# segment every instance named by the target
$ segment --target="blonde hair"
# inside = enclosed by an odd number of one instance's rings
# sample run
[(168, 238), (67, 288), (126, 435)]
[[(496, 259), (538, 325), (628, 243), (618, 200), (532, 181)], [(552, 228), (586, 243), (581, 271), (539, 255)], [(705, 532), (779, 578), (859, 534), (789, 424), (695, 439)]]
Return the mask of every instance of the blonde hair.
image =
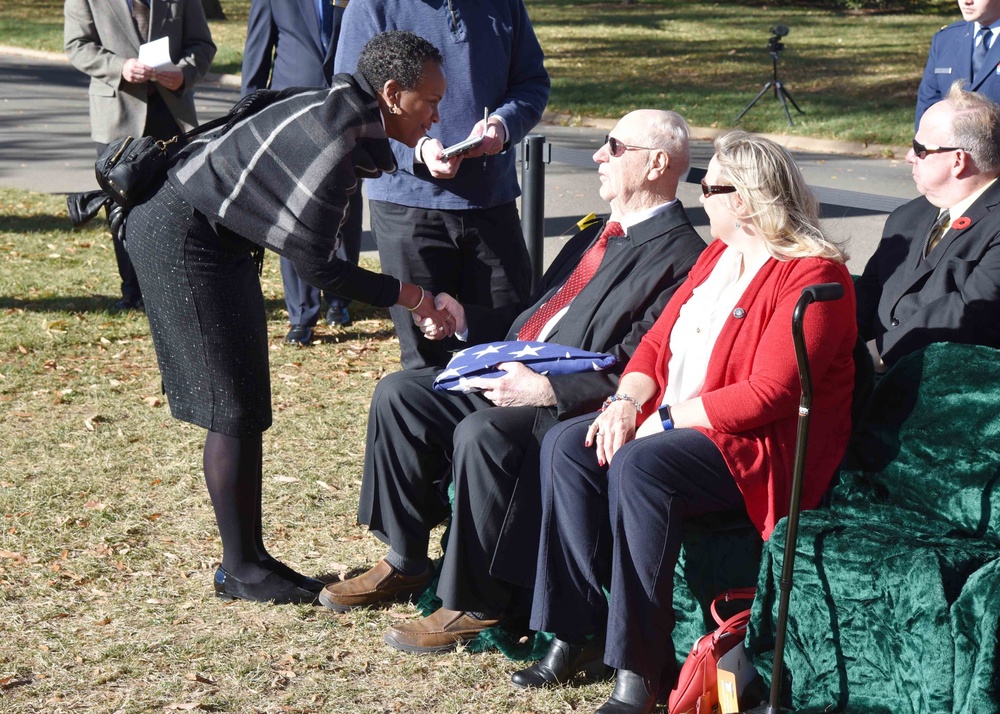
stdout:
[(779, 260), (809, 257), (820, 257), (843, 263), (848, 258), (840, 247), (825, 235), (819, 225), (819, 203), (788, 151), (773, 141), (736, 129), (715, 139), (716, 157), (723, 179), (733, 185), (749, 211), (749, 217), (765, 242), (768, 252)]

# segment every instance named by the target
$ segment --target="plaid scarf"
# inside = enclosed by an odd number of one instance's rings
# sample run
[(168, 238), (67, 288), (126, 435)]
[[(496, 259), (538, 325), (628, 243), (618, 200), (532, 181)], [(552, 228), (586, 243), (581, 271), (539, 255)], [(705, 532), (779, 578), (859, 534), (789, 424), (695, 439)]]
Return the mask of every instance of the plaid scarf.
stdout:
[(219, 224), (258, 245), (269, 248), (293, 261), (321, 265), (336, 261), (339, 228), (346, 216), (349, 196), (358, 188), (358, 178), (373, 178), (397, 168), (382, 122), (375, 93), (362, 75), (336, 75), (329, 89), (300, 91), (267, 106), (226, 131), (217, 130), (195, 140), (180, 153), (169, 175), (188, 202), (215, 224)]

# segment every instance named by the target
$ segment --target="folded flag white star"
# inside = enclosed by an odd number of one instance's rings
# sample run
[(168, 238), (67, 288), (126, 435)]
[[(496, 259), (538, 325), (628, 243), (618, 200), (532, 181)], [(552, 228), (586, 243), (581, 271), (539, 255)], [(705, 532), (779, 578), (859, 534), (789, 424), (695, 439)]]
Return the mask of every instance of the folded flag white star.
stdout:
[(509, 341), (473, 346), (456, 353), (447, 366), (435, 379), (434, 388), (440, 391), (455, 391), (467, 393), (480, 390), (469, 385), (468, 381), (477, 378), (497, 378), (505, 374), (497, 365), (508, 362), (519, 362), (536, 372), (545, 375), (558, 375), (603, 370), (615, 364), (617, 360), (613, 355), (586, 351), (552, 343), (529, 341)]

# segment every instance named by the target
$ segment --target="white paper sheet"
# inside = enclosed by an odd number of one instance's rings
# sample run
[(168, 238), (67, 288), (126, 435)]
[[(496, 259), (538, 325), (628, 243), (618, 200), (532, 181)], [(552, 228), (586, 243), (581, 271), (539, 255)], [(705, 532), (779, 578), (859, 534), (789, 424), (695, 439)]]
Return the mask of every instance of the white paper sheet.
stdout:
[(143, 64), (158, 70), (180, 71), (179, 67), (171, 62), (169, 47), (169, 37), (162, 37), (162, 38), (140, 45), (139, 52), (138, 61)]

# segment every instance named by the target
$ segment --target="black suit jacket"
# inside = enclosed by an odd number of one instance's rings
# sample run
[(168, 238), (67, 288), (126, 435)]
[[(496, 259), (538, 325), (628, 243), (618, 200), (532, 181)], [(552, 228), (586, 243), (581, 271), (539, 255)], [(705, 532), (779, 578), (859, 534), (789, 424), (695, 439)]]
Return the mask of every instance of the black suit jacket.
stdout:
[[(619, 362), (609, 371), (555, 376), (550, 378), (557, 400), (555, 417), (560, 420), (596, 409), (605, 398), (614, 391), (618, 377), (639, 343), (706, 245), (695, 231), (678, 200), (667, 210), (628, 229), (626, 236), (610, 239), (602, 262), (594, 276), (575, 299), (548, 337), (549, 342), (615, 355)], [(469, 329), (468, 344), (476, 344), (503, 339), (513, 340), (528, 318), (563, 285), (586, 251), (603, 230), (603, 221), (581, 231), (568, 242), (545, 273), (529, 300), (529, 307), (515, 306), (493, 309), (470, 305), (465, 306)]]
[[(506, 513), (489, 513), (489, 519), (503, 519), (489, 572), (495, 576), (530, 587), (533, 582), (533, 556), (526, 562), (524, 554), (536, 552), (541, 515), (538, 447), (544, 434), (560, 420), (597, 410), (604, 399), (615, 391), (619, 375), (642, 339), (706, 246), (691, 224), (679, 200), (667, 210), (627, 230), (627, 236), (610, 239), (599, 269), (573, 302), (546, 341), (615, 355), (619, 361), (612, 370), (549, 377), (557, 398), (557, 407), (524, 410), (526, 416), (533, 413), (532, 431), (536, 443), (518, 447), (526, 449)], [(560, 288), (603, 229), (602, 221), (579, 232), (563, 248), (544, 275), (525, 308), (514, 306), (492, 309), (469, 305), (465, 307), (469, 330), (469, 345), (516, 337), (518, 331), (533, 313)]]
[(260, 88), (284, 89), (291, 87), (328, 87), (333, 73), (333, 64), (343, 11), (342, 7), (334, 7), (334, 31), (330, 47), (324, 53), (315, 0), (252, 0), (250, 11), (242, 67), (242, 89), (243, 95)]
[(864, 340), (875, 339), (883, 360), (889, 366), (905, 355), (934, 342), (953, 342), (1000, 347), (1000, 184), (998, 180), (964, 213), (970, 224), (962, 229), (950, 228), (927, 258), (923, 256), (926, 238), (940, 211), (923, 197), (913, 200), (893, 212), (887, 220), (880, 243), (856, 284), (859, 333)]

